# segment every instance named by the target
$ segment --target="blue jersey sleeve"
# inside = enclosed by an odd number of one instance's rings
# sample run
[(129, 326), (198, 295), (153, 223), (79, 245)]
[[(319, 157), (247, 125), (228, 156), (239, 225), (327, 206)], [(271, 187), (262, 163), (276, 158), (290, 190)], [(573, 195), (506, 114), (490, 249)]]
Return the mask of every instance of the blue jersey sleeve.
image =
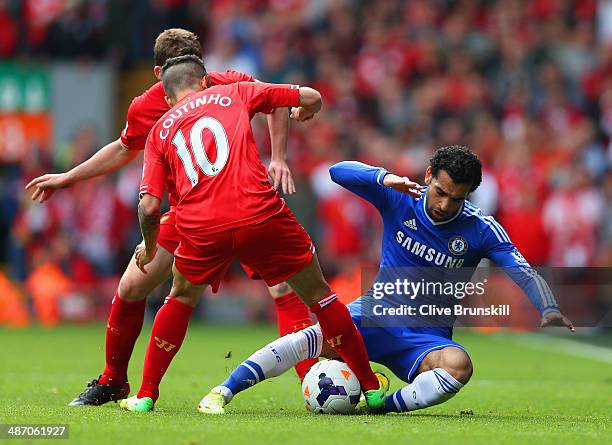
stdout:
[(504, 229), (494, 219), (488, 215), (485, 219), (487, 227), (485, 230), (484, 239), (485, 256), (502, 268), (507, 275), (519, 286), (542, 315), (552, 311), (559, 311), (559, 307), (550, 288), (544, 279), (531, 267), (511, 241)]
[(370, 202), (381, 212), (386, 208), (391, 198), (392, 189), (383, 185), (383, 180), (388, 171), (383, 168), (375, 167), (356, 161), (342, 161), (330, 167), (330, 176), (333, 181)]

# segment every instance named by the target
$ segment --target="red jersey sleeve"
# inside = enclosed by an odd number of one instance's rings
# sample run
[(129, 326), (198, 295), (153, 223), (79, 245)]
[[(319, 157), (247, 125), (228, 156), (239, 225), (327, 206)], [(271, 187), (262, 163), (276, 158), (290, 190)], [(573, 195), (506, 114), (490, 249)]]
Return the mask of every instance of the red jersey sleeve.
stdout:
[(135, 150), (140, 150), (144, 149), (150, 127), (144, 124), (140, 118), (141, 114), (140, 110), (143, 101), (141, 97), (138, 97), (133, 100), (128, 109), (126, 124), (124, 129), (121, 133), (120, 139), (121, 143), (125, 148)]
[(143, 171), (140, 189), (140, 195), (149, 194), (163, 200), (163, 193), (165, 186), (166, 180), (168, 176), (169, 168), (162, 154), (155, 136), (152, 130), (146, 142), (144, 157)]
[(208, 73), (209, 82), (209, 86), (221, 85), (225, 85), (240, 82), (254, 82), (255, 80), (252, 76), (238, 71), (232, 70), (227, 70), (222, 72), (214, 72)]
[(272, 109), (281, 107), (300, 106), (299, 85), (283, 84), (272, 84), (260, 82), (239, 82), (237, 86), (238, 93), (247, 106), (251, 115), (259, 112), (270, 113)]

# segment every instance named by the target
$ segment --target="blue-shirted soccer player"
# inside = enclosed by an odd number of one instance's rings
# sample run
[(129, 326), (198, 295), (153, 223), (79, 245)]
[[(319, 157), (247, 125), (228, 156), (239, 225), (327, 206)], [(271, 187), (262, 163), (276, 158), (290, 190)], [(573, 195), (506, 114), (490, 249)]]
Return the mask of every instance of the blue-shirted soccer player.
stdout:
[[(542, 316), (541, 326), (565, 326), (573, 332), (574, 326), (560, 311), (548, 285), (529, 265), (514, 246), (505, 231), (492, 217), (483, 215), (482, 211), (466, 199), (480, 185), (482, 168), (479, 158), (464, 146), (451, 146), (437, 149), (425, 173), (426, 189), (404, 177), (396, 176), (386, 170), (351, 161), (341, 162), (331, 167), (330, 172), (333, 181), (371, 202), (382, 215), (384, 226), (379, 277), (389, 270), (404, 268), (441, 270), (476, 267), (482, 258), (488, 258), (505, 270), (522, 289)], [(401, 412), (421, 409), (441, 403), (453, 397), (469, 380), (472, 374), (472, 362), (464, 347), (452, 340), (452, 324), (409, 326), (375, 326), (365, 323), (366, 300), (372, 293), (367, 294), (349, 305), (353, 319), (363, 337), (370, 359), (387, 367), (408, 385), (386, 397), (384, 412)], [(320, 327), (314, 326), (276, 340), (255, 353), (235, 369), (226, 381), (211, 390), (200, 402), (198, 409), (202, 413), (220, 414), (237, 393), (265, 379), (279, 375), (304, 359), (322, 356), (333, 357), (333, 349), (323, 343)]]

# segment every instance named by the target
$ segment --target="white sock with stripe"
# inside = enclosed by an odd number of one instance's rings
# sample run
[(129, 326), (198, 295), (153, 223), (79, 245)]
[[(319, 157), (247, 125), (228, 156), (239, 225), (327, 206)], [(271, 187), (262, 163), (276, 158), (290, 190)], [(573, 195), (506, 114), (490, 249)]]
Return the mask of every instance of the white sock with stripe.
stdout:
[(416, 377), (410, 385), (404, 387), (387, 397), (385, 401), (385, 407), (387, 412), (399, 412), (412, 411), (429, 407), (445, 402), (454, 396), (463, 386), (463, 385), (442, 368), (437, 368), (421, 373)]
[(323, 337), (320, 327), (316, 325), (280, 338), (267, 345), (254, 353), (234, 370), (225, 382), (214, 388), (222, 393), (227, 403), (238, 393), (268, 378), (275, 377), (282, 374), (293, 367), (299, 362), (306, 359), (319, 357), (322, 349)]

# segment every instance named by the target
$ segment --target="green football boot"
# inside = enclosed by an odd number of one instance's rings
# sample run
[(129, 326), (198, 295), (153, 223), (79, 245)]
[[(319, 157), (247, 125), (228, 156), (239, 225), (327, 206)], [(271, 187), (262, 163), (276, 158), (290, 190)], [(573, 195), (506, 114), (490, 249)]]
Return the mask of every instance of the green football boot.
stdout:
[(142, 413), (153, 411), (154, 407), (154, 402), (152, 398), (148, 397), (139, 398), (136, 395), (119, 401), (119, 408), (126, 410), (133, 412)]
[(386, 375), (380, 372), (374, 372), (379, 382), (380, 386), (379, 390), (372, 390), (364, 392), (364, 396), (356, 406), (355, 411), (360, 414), (366, 414), (373, 413), (384, 407), (386, 393), (389, 389), (390, 385), (390, 380)]

